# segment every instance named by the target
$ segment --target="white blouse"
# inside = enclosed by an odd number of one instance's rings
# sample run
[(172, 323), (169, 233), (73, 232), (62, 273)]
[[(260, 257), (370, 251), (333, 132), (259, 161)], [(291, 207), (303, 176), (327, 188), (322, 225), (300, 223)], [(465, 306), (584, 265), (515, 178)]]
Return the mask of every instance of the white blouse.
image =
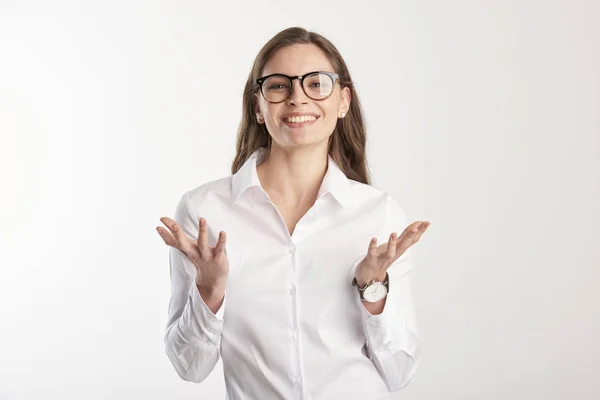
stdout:
[(215, 315), (209, 310), (199, 294), (195, 282), (195, 267), (178, 249), (170, 248), (171, 295), (165, 339), (166, 353), (180, 377), (186, 381), (201, 382), (209, 375), (218, 361), (222, 358), (228, 400), (313, 399), (390, 399), (390, 393), (405, 387), (413, 377), (420, 360), (420, 347), (411, 292), (410, 275), (412, 260), (410, 247), (388, 270), (390, 286), (383, 314), (371, 315), (362, 304), (357, 287), (351, 285), (356, 266), (367, 253), (370, 239), (375, 236), (380, 244), (388, 241), (392, 232), (401, 233), (408, 224), (403, 210), (388, 194), (373, 187), (348, 179), (330, 157), (327, 170), (315, 203), (297, 224), (291, 237), (282, 217), (260, 184), (256, 170), (265, 153), (262, 147), (250, 157), (236, 174), (204, 184), (183, 194), (177, 207), (174, 219), (190, 237), (197, 238), (199, 217), (205, 217), (209, 230), (209, 245), (215, 247), (220, 230), (227, 233), (227, 252), (230, 268), (224, 303)]

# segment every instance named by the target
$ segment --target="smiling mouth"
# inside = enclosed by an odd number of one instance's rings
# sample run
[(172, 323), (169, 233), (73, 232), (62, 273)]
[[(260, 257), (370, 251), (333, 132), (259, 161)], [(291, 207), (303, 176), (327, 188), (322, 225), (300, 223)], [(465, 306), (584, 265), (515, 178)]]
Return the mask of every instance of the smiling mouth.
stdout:
[(307, 115), (308, 116), (296, 116), (285, 118), (283, 118), (283, 121), (287, 123), (296, 124), (307, 122), (310, 122), (314, 121), (318, 119), (319, 118), (315, 116), (311, 116)]

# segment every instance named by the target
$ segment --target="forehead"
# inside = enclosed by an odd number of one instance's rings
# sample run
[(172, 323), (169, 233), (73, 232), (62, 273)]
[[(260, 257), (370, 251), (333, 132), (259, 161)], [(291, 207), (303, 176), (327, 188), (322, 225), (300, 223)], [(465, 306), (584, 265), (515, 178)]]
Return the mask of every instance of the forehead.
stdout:
[(280, 49), (272, 56), (266, 64), (263, 70), (262, 76), (276, 73), (280, 73), (292, 76), (299, 75), (314, 71), (326, 71), (335, 72), (325, 53), (315, 44), (293, 44)]

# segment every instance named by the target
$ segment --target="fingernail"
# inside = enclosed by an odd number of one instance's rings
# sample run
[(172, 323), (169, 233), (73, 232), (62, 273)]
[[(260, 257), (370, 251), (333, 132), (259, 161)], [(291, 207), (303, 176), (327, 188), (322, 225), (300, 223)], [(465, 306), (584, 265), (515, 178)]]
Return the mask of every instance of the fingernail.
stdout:
[(156, 230), (160, 235), (161, 233), (160, 228), (156, 228)]
[(174, 232), (177, 232), (177, 227), (178, 226), (174, 225), (173, 224), (172, 229)]

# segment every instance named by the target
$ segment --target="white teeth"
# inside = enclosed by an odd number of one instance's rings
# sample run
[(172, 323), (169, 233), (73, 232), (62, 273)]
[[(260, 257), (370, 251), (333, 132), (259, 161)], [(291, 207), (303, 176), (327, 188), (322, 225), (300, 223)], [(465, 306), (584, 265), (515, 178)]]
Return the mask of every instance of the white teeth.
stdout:
[(290, 117), (285, 119), (286, 122), (297, 123), (303, 122), (316, 120), (316, 117), (314, 116), (293, 116), (295, 117)]

